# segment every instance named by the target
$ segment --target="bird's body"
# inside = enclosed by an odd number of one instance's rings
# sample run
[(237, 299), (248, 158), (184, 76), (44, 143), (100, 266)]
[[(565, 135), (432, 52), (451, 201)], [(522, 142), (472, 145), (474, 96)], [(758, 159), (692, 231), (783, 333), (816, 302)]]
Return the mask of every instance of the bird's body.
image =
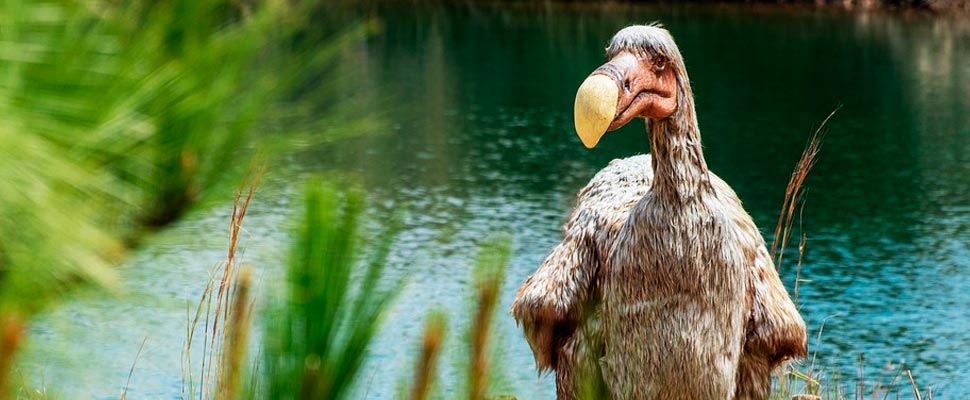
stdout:
[[(603, 322), (605, 349), (602, 360), (603, 373), (613, 398), (676, 399), (732, 399), (738, 391), (739, 368), (753, 297), (752, 290), (754, 274), (770, 277), (774, 271), (770, 263), (759, 266), (770, 271), (758, 271), (756, 256), (765, 246), (760, 234), (730, 187), (711, 173), (710, 183), (693, 198), (682, 201), (669, 201), (654, 188), (631, 209), (629, 220), (616, 240), (614, 255), (602, 272)], [(786, 311), (797, 317), (793, 307)], [(773, 290), (785, 290), (780, 285)], [(744, 386), (743, 391), (754, 389)]]
[[(610, 251), (620, 236), (632, 209), (650, 192), (653, 176), (651, 155), (641, 155), (615, 160), (596, 174), (578, 194), (576, 205), (563, 227), (564, 238), (519, 289), (511, 313), (526, 331), (526, 336), (533, 348), (540, 369), (555, 371), (558, 399), (573, 399), (583, 390), (597, 391), (602, 384), (601, 359), (605, 356), (602, 316), (602, 293), (613, 289), (602, 289), (606, 275), (599, 271), (610, 263)], [(750, 303), (744, 305), (747, 336), (742, 338), (748, 350), (741, 351), (737, 361), (735, 390), (739, 399), (765, 398), (770, 384), (770, 373), (786, 355), (800, 354), (797, 348), (804, 340), (804, 328), (793, 304), (789, 306), (788, 294), (779, 279), (760, 234), (735, 194), (723, 180), (711, 173), (713, 185), (728, 207), (722, 208), (734, 222), (735, 236), (755, 248), (754, 261), (745, 270)], [(624, 241), (636, 242), (638, 229), (623, 233)], [(626, 365), (628, 359), (619, 351), (620, 364)], [(667, 363), (683, 371), (681, 363)], [(777, 343), (778, 350), (771, 351), (771, 343)], [(613, 346), (623, 347), (620, 342), (614, 341)], [(689, 333), (702, 331), (692, 329)]]
[[(781, 282), (759, 231), (731, 188), (706, 168), (690, 88), (679, 51), (666, 31), (656, 26), (628, 27), (615, 36), (607, 52), (612, 61), (591, 75), (593, 91), (606, 80), (626, 89), (618, 96), (613, 89), (596, 91), (601, 98), (618, 98), (611, 130), (638, 116), (647, 117), (652, 155), (613, 161), (580, 192), (577, 205), (565, 227), (564, 239), (519, 290), (512, 312), (524, 329), (540, 368), (556, 370), (558, 398), (583, 398), (583, 386), (603, 382), (606, 396), (619, 399), (763, 399), (769, 395), (771, 371), (786, 359), (806, 354), (805, 325)], [(585, 144), (595, 144), (602, 132), (585, 133), (577, 116), (577, 128)]]
[(648, 193), (652, 182), (651, 158), (647, 154), (613, 161), (593, 177), (577, 196), (577, 204), (563, 228), (564, 238), (519, 289), (511, 312), (523, 327), (535, 355), (540, 370), (555, 370), (558, 398), (573, 399), (580, 390), (602, 391), (602, 382), (599, 361), (603, 354), (602, 331), (600, 321), (600, 268), (608, 262), (609, 253), (627, 220), (632, 207)]

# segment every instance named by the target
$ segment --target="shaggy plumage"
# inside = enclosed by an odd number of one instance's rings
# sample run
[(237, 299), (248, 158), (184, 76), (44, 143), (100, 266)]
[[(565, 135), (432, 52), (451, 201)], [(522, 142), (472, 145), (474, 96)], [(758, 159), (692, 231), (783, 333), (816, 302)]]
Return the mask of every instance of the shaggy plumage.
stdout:
[(592, 386), (583, 390), (601, 391), (602, 387), (599, 360), (603, 353), (599, 316), (599, 281), (600, 269), (608, 260), (609, 251), (628, 217), (630, 209), (649, 191), (652, 179), (650, 155), (642, 155), (615, 160), (602, 170), (579, 192), (577, 204), (563, 228), (565, 237), (520, 288), (512, 308), (512, 314), (522, 327), (535, 356), (539, 372), (554, 370), (556, 374), (557, 394), (560, 399), (574, 399), (581, 386)]
[(669, 117), (647, 120), (653, 155), (614, 160), (579, 193), (577, 205), (564, 227), (564, 239), (519, 290), (512, 310), (534, 352), (540, 371), (551, 369), (557, 373), (557, 395), (562, 399), (578, 398), (581, 387), (604, 385), (610, 398), (651, 399), (765, 399), (769, 394), (772, 370), (786, 359), (805, 356), (807, 342), (804, 323), (780, 280), (759, 231), (728, 184), (706, 169), (689, 81), (680, 52), (667, 31), (655, 26), (629, 27), (616, 34), (607, 51), (611, 58), (624, 50), (646, 57), (665, 56), (677, 80), (677, 107)]

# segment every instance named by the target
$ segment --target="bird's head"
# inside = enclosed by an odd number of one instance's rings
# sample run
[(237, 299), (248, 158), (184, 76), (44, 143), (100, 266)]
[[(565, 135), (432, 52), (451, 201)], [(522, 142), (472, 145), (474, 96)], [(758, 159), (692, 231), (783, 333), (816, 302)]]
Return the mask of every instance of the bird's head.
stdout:
[(683, 102), (692, 97), (682, 57), (670, 33), (658, 25), (637, 25), (624, 28), (613, 37), (605, 52), (609, 61), (592, 72), (581, 85), (576, 95), (574, 114), (576, 130), (586, 148), (593, 148), (605, 133), (621, 127), (636, 117), (658, 120), (670, 117), (679, 109), (685, 108)]

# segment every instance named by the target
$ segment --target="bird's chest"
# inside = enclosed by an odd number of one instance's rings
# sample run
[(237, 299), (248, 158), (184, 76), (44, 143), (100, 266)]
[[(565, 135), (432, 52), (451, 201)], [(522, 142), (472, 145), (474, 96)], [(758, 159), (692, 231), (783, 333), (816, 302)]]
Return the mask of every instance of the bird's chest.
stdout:
[[(631, 213), (612, 252), (611, 260), (602, 271), (602, 316), (605, 348), (604, 375), (613, 380), (610, 387), (635, 387), (643, 393), (659, 393), (654, 398), (669, 398), (687, 393), (683, 398), (725, 398), (732, 392), (744, 328), (748, 280), (744, 258), (745, 251), (736, 227), (729, 216), (715, 208), (700, 206), (688, 208), (657, 208), (642, 200)], [(650, 371), (650, 376), (624, 374), (627, 370)], [(629, 375), (637, 378), (625, 380)]]
[(625, 302), (635, 302), (641, 300), (687, 298), (702, 302), (722, 301), (742, 292), (746, 283), (743, 275), (745, 254), (731, 219), (717, 209), (698, 204), (682, 207), (661, 207), (648, 201), (639, 205), (628, 221), (618, 240), (604, 274), (604, 289), (610, 290)]

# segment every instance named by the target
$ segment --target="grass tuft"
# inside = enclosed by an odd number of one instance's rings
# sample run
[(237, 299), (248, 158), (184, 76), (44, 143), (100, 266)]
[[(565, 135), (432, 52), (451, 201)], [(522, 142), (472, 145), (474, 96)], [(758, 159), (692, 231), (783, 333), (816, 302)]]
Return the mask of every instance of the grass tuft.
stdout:
[(288, 295), (269, 316), (263, 341), (263, 390), (259, 392), (261, 397), (279, 399), (309, 398), (322, 399), (336, 399), (346, 397), (359, 373), (366, 353), (380, 325), (384, 311), (395, 294), (399, 292), (401, 285), (397, 282), (389, 288), (380, 288), (377, 283), (382, 274), (391, 241), (389, 232), (379, 236), (370, 248), (373, 256), (363, 267), (362, 279), (355, 281), (352, 277), (362, 243), (358, 235), (363, 203), (361, 194), (354, 190), (342, 191), (332, 184), (312, 180), (307, 186), (304, 202), (304, 212), (295, 233), (288, 269)]

